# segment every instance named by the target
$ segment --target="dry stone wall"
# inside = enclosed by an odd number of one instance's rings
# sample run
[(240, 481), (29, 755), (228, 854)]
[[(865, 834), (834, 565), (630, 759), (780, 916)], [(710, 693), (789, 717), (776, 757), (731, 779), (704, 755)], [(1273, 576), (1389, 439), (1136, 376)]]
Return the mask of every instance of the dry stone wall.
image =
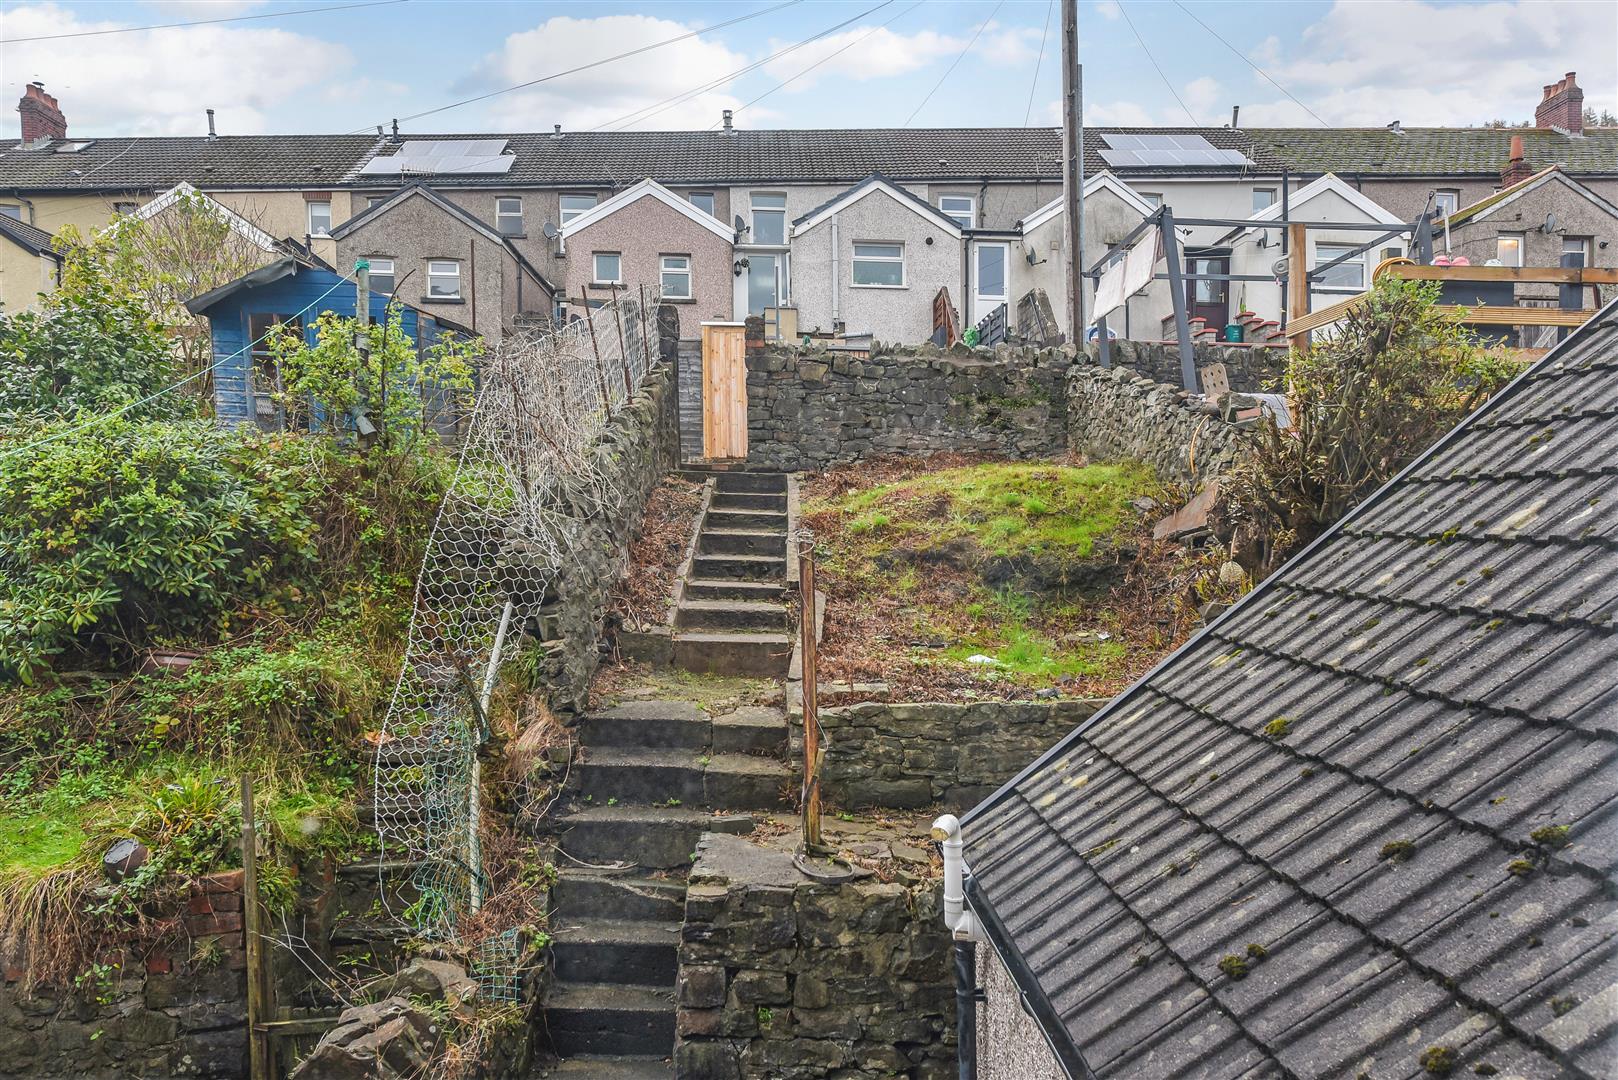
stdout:
[[(1193, 348), (1196, 367), (1200, 370), (1215, 363), (1225, 366), (1230, 389), (1239, 393), (1269, 392), (1279, 384), (1284, 374), (1287, 353), (1285, 349), (1264, 347), (1241, 347), (1194, 343)], [(1181, 360), (1178, 343), (1118, 340), (1111, 343), (1111, 364), (1156, 382), (1182, 386)], [(1095, 344), (1086, 349), (1086, 362), (1099, 365), (1099, 350)]]
[(1152, 465), (1161, 480), (1192, 484), (1219, 474), (1231, 464), (1239, 449), (1239, 430), (1221, 418), (1215, 404), (1174, 385), (1155, 382), (1124, 368), (1103, 369), (1093, 366), (1073, 366), (1069, 377), (1068, 404), (1070, 411), (1069, 450), (1099, 460), (1130, 458)]

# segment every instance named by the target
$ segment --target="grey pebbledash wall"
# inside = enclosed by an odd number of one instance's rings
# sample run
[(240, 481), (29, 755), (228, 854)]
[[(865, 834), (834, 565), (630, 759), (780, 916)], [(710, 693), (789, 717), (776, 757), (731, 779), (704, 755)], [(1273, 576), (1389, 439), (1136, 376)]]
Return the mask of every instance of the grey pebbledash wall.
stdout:
[(1070, 450), (1097, 460), (1134, 459), (1152, 466), (1160, 480), (1191, 484), (1217, 475), (1230, 465), (1239, 450), (1240, 431), (1221, 418), (1215, 404), (1175, 386), (1136, 375), (1129, 368), (1106, 369), (1085, 365), (1071, 369), (1068, 391)]
[(953, 983), (937, 882), (908, 887), (871, 878), (838, 884), (817, 883), (797, 871), (790, 851), (760, 848), (742, 838), (709, 834), (701, 840), (691, 874), (680, 947), (676, 1007), (675, 1071), (680, 1080), (884, 1080), (943, 1080), (956, 1074)]

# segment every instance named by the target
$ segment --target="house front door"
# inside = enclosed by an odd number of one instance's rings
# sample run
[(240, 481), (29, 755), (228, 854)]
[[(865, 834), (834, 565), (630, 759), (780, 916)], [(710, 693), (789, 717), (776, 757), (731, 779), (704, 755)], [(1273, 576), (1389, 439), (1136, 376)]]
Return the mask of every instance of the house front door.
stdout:
[[(1220, 334), (1230, 319), (1229, 298), (1229, 282), (1222, 280), (1207, 280), (1191, 279), (1187, 283), (1189, 317), (1203, 317), (1207, 326)], [(1188, 274), (1230, 274), (1230, 258), (1228, 254), (1213, 256), (1193, 256), (1187, 259)]]
[(784, 290), (784, 255), (752, 253), (747, 255), (747, 314), (760, 316), (766, 308), (781, 306)]
[(974, 327), (997, 307), (1009, 301), (1009, 245), (1005, 243), (980, 242), (973, 246), (970, 321)]

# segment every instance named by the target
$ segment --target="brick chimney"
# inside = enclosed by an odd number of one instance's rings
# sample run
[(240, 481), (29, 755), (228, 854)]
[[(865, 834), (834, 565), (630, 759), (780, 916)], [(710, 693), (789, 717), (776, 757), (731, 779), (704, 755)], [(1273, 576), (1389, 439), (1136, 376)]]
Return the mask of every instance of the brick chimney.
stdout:
[(1568, 72), (1560, 82), (1543, 86), (1543, 97), (1535, 111), (1535, 126), (1539, 128), (1554, 128), (1577, 134), (1582, 133), (1584, 102), (1583, 90), (1576, 85), (1576, 72)]
[(1523, 141), (1521, 135), (1513, 135), (1510, 144), (1510, 159), (1501, 173), (1501, 187), (1509, 187), (1531, 176), (1535, 170), (1526, 162)]
[(36, 81), (28, 84), (17, 108), (21, 117), (21, 138), (24, 145), (43, 140), (62, 139), (66, 138), (67, 126), (65, 116), (59, 107), (57, 99), (44, 91), (42, 83)]

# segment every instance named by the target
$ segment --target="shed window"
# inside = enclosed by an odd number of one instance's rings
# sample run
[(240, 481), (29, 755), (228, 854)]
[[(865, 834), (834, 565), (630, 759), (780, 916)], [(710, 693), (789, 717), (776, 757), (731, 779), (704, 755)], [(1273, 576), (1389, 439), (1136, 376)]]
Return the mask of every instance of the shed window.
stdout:
[(454, 260), (432, 260), (427, 263), (428, 277), (428, 299), (461, 299), (461, 268), (459, 262)]
[(617, 252), (594, 252), (593, 257), (593, 283), (598, 284), (622, 284), (621, 254)]
[(306, 203), (307, 209), (307, 230), (310, 236), (324, 236), (329, 234), (332, 225), (331, 204), (328, 200), (311, 200)]
[(905, 284), (904, 259), (904, 245), (895, 243), (854, 242), (854, 251), (852, 283), (857, 286), (878, 286), (899, 287)]
[(974, 228), (976, 223), (975, 210), (975, 197), (958, 195), (944, 195), (939, 198), (939, 209), (964, 229)]
[(370, 264), (370, 288), (376, 292), (391, 294), (396, 286), (395, 263), (392, 258), (372, 257), (368, 260)]
[(565, 225), (575, 218), (594, 208), (597, 202), (596, 196), (592, 194), (563, 194), (560, 198), (560, 212), (561, 224)]
[(786, 244), (786, 198), (783, 193), (751, 192), (750, 197), (752, 221), (750, 241), (755, 244), (782, 245)]
[(284, 417), (279, 397), (284, 390), (271, 346), (272, 337), (284, 327), (295, 333), (301, 333), (301, 320), (295, 315), (256, 312), (248, 314), (249, 349), (251, 364), (249, 393), (254, 422), (267, 429), (277, 429), (284, 425)]
[(712, 216), (716, 216), (716, 202), (714, 193), (705, 191), (693, 191), (688, 194), (688, 199), (693, 206)]
[(522, 203), (521, 197), (497, 197), (496, 202), (496, 228), (502, 235), (517, 236), (524, 234)]
[(1501, 233), (1497, 238), (1497, 252), (1496, 256), (1501, 265), (1509, 267), (1520, 267), (1524, 265), (1523, 260), (1524, 234), (1518, 233)]
[(662, 297), (666, 299), (690, 299), (692, 295), (691, 266), (690, 257), (686, 255), (663, 255), (660, 259), (660, 280)]
[[(1365, 271), (1364, 256), (1360, 255), (1330, 268), (1316, 281), (1321, 287), (1334, 288), (1363, 289), (1365, 284)], [(1355, 250), (1360, 245), (1326, 243), (1322, 242), (1315, 245), (1315, 267), (1321, 267)]]

